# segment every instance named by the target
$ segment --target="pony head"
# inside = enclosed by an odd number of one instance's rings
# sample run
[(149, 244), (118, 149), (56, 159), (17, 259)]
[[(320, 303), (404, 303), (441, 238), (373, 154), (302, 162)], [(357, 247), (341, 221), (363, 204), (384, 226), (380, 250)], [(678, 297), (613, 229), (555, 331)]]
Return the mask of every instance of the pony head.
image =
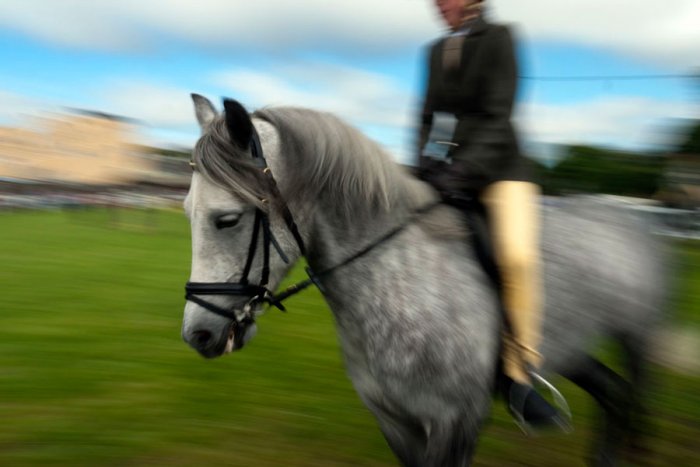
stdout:
[[(278, 193), (271, 189), (271, 180), (264, 170), (262, 156), (253, 149), (258, 137), (250, 115), (240, 103), (228, 99), (224, 101), (224, 112), (219, 114), (210, 101), (200, 95), (193, 95), (195, 111), (202, 133), (195, 147), (191, 164), (194, 169), (190, 189), (184, 203), (185, 211), (190, 221), (192, 241), (192, 265), (182, 331), (183, 339), (205, 357), (214, 357), (241, 348), (256, 332), (255, 318), (260, 312), (268, 291), (274, 290), (299, 253), (290, 234), (278, 220)], [(273, 129), (261, 121), (261, 133), (267, 142), (266, 147), (274, 158), (277, 153)], [(279, 254), (269, 250), (272, 242)]]

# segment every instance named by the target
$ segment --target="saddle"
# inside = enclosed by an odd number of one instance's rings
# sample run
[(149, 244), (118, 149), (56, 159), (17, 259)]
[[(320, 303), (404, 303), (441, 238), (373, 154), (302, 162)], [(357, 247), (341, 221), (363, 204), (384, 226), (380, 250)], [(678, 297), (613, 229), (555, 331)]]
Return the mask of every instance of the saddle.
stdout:
[[(470, 236), (473, 249), (476, 257), (498, 295), (500, 303), (502, 300), (502, 277), (496, 259), (491, 230), (489, 226), (488, 212), (485, 205), (481, 201), (476, 193), (465, 193), (456, 195), (444, 196), (443, 203), (457, 209), (463, 214), (472, 235)], [(501, 302), (499, 307), (507, 324), (507, 318)]]
[[(511, 329), (509, 317), (504, 305), (503, 296), (502, 277), (496, 259), (494, 246), (489, 223), (487, 207), (480, 200), (477, 193), (464, 193), (457, 195), (443, 196), (443, 203), (457, 209), (463, 214), (471, 233), (470, 242), (478, 262), (482, 269), (486, 274), (497, 297), (497, 304), (501, 320), (501, 329), (507, 331)], [(503, 343), (501, 340), (499, 347), (497, 365), (493, 389), (496, 394), (500, 394), (505, 380), (505, 375), (503, 371), (503, 362), (500, 357)]]

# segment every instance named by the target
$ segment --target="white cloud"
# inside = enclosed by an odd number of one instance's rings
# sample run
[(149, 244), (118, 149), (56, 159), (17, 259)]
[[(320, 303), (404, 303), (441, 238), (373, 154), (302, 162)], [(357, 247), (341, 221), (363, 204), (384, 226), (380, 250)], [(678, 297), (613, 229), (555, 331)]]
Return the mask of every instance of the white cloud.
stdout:
[(631, 98), (609, 97), (583, 103), (568, 105), (557, 105), (529, 104), (521, 106), (516, 119), (526, 139), (544, 143), (601, 145), (627, 149), (634, 149), (664, 146), (674, 135), (666, 131), (672, 119), (700, 118), (700, 113), (689, 103), (677, 103), (644, 98)]
[(415, 111), (412, 107), (415, 101), (413, 93), (404, 89), (402, 85), (385, 75), (345, 66), (309, 62), (279, 64), (272, 70), (236, 69), (220, 73), (213, 77), (214, 82), (223, 88), (226, 94), (233, 96), (245, 103), (251, 109), (266, 106), (288, 105), (306, 107), (331, 112), (359, 128), (366, 134), (383, 144), (398, 160), (408, 161), (411, 149), (406, 147), (406, 135), (412, 134), (411, 125), (415, 117)]
[(89, 48), (130, 50), (146, 42), (151, 33), (163, 33), (204, 44), (230, 48), (245, 45), (281, 52), (305, 45), (313, 45), (322, 50), (329, 45), (350, 49), (355, 47), (385, 49), (403, 45), (415, 37), (418, 31), (429, 33), (435, 27), (425, 20), (428, 5), (421, 1), (383, 0), (382, 8), (377, 8), (376, 2), (365, 0), (342, 2), (323, 0), (303, 0), (292, 2), (285, 0), (199, 0), (195, 1), (149, 0), (104, 0), (98, 1), (76, 0), (4, 0), (0, 5), (0, 23), (6, 27), (17, 29), (59, 44)]
[[(285, 62), (274, 66), (274, 71), (248, 68), (238, 68), (213, 74), (210, 78), (213, 84), (226, 94), (237, 98), (251, 110), (266, 106), (290, 105), (308, 107), (331, 112), (380, 139), (387, 135), (393, 135), (385, 144), (397, 146), (397, 135), (406, 130), (413, 116), (410, 106), (413, 99), (412, 94), (401, 90), (401, 85), (384, 75), (346, 66), (317, 63), (301, 63)], [(92, 91), (98, 106), (102, 111), (134, 119), (146, 127), (145, 134), (153, 134), (157, 140), (164, 140), (164, 136), (173, 137), (179, 144), (192, 140), (192, 135), (198, 132), (189, 90), (154, 82), (126, 81), (115, 81), (107, 83)], [(211, 95), (212, 100), (216, 103), (216, 95)], [(176, 136), (180, 131), (181, 137)]]
[(273, 72), (268, 70), (238, 69), (218, 74), (214, 78), (217, 83), (233, 95), (252, 106), (281, 105), (289, 105), (309, 107), (332, 112), (357, 125), (370, 125), (400, 128), (408, 126), (411, 113), (409, 107), (414, 98), (409, 91), (403, 91), (401, 85), (384, 75), (344, 66), (315, 63), (298, 63), (277, 66)]
[[(153, 34), (165, 34), (179, 39), (224, 49), (245, 47), (283, 55), (304, 46), (311, 46), (315, 49), (366, 55), (403, 48), (414, 48), (435, 36), (441, 29), (430, 0), (364, 0), (342, 1), (316, 0), (190, 0), (97, 0), (3, 0), (0, 4), (0, 26), (20, 30), (53, 43), (84, 48), (131, 50), (148, 47)], [(700, 2), (693, 0), (676, 0), (662, 4), (654, 0), (591, 0), (572, 2), (557, 0), (491, 0), (491, 9), (499, 19), (518, 22), (526, 38), (576, 42), (610, 49), (684, 70), (699, 64), (697, 51), (700, 44)]]
[(149, 131), (142, 128), (140, 132), (141, 142), (145, 145), (160, 148), (165, 148), (181, 150), (185, 150), (193, 148), (200, 135), (198, 128), (189, 132), (158, 129), (152, 129)]
[(134, 119), (148, 126), (175, 129), (190, 128), (196, 126), (193, 108), (189, 90), (183, 89), (162, 84), (140, 82), (136, 81), (111, 82), (99, 90), (99, 99), (102, 103), (101, 110)]
[(59, 108), (53, 103), (43, 101), (20, 94), (2, 91), (0, 91), (0, 124), (11, 125), (15, 125), (24, 120), (30, 120), (39, 116), (46, 111), (55, 111)]
[(57, 44), (88, 49), (113, 50), (135, 48), (138, 44), (138, 35), (128, 34), (137, 28), (139, 15), (127, 14), (116, 2), (106, 1), (97, 1), (67, 0), (59, 2), (48, 0), (8, 0), (0, 3), (0, 23), (4, 28), (22, 31), (46, 41)]
[(517, 22), (527, 37), (537, 39), (561, 40), (610, 49), (654, 62), (679, 68), (684, 71), (688, 68), (700, 65), (698, 50), (700, 46), (700, 3), (696, 0), (677, 0), (660, 3), (654, 0), (591, 0), (572, 2), (553, 0), (496, 0), (494, 9), (497, 17), (503, 20)]

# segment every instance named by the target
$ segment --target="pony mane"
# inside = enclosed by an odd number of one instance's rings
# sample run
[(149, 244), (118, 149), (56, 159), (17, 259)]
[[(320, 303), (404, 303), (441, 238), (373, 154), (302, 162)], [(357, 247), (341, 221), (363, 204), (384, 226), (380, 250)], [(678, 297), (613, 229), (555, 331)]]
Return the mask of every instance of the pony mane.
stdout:
[[(279, 136), (280, 164), (284, 169), (282, 174), (275, 174), (286, 201), (324, 198), (334, 206), (347, 219), (377, 215), (386, 212), (406, 212), (426, 204), (435, 196), (426, 186), (410, 176), (404, 168), (393, 162), (381, 146), (332, 114), (294, 107), (276, 107), (257, 111), (253, 116), (269, 123), (276, 129)], [(260, 207), (260, 198), (267, 198), (265, 178), (255, 166), (249, 154), (231, 141), (223, 116), (218, 116), (197, 143), (193, 155), (196, 166), (208, 178), (223, 188), (234, 192)]]
[(279, 134), (286, 180), (284, 194), (292, 199), (298, 198), (315, 199), (321, 196), (332, 203), (346, 218), (356, 218), (360, 216), (372, 216), (390, 211), (401, 212), (414, 209), (432, 199), (429, 190), (419, 183), (402, 167), (395, 163), (381, 146), (333, 114), (295, 107), (279, 107), (260, 110), (254, 115), (274, 125)]

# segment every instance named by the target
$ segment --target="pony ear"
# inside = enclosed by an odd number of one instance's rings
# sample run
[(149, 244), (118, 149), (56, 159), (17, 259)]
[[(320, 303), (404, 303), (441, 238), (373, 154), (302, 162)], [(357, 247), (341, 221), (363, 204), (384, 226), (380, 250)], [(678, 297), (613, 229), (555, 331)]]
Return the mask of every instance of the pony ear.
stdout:
[(191, 96), (194, 103), (196, 117), (203, 134), (208, 126), (218, 114), (212, 103), (206, 98), (198, 94), (192, 93)]
[(226, 125), (231, 138), (239, 147), (244, 148), (248, 147), (252, 138), (253, 126), (250, 116), (244, 107), (240, 103), (235, 100), (229, 99), (224, 99), (225, 117)]

